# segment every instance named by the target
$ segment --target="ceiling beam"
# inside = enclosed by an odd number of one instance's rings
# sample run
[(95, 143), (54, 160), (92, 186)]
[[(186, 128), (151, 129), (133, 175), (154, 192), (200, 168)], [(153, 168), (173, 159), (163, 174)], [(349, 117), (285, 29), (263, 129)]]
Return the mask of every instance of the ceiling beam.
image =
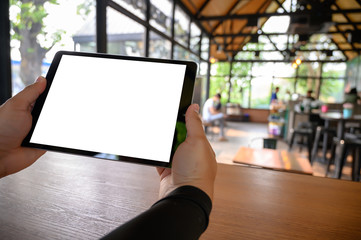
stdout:
[[(350, 18), (349, 18), (347, 14), (343, 13), (342, 15), (346, 18), (347, 22), (353, 26), (354, 30), (358, 30), (358, 29), (355, 23), (354, 24)], [(336, 6), (337, 10), (341, 10), (341, 8), (335, 3), (332, 5)]]
[[(307, 45), (312, 45), (323, 44), (326, 42), (308, 42)], [(348, 42), (338, 42), (339, 45), (347, 44), (351, 44)], [(261, 45), (266, 45), (271, 43), (269, 43), (259, 42), (258, 44)], [(286, 43), (283, 44), (286, 45)], [(330, 43), (329, 41), (328, 43)]]
[(361, 0), (356, 0), (359, 5), (361, 6)]
[[(229, 15), (235, 8), (239, 3), (241, 0), (237, 0), (230, 8), (227, 12), (226, 15)], [(211, 34), (213, 34), (213, 33), (224, 21), (225, 20), (220, 20), (213, 28), (211, 31)]]
[(195, 23), (202, 31), (203, 32), (209, 37), (211, 38), (211, 36), (207, 30), (206, 32), (206, 30), (202, 24), (198, 21), (198, 18), (192, 14), (190, 10), (185, 6), (181, 0), (175, 0), (175, 3), (189, 16), (191, 21)]
[[(289, 35), (298, 34), (296, 33), (285, 32), (283, 33), (260, 33), (262, 34), (254, 33), (239, 33), (221, 34), (214, 34), (213, 37), (229, 37), (248, 36), (263, 36), (282, 35)], [(308, 34), (347, 34), (350, 32), (348, 31), (343, 31), (339, 30), (337, 31), (310, 31)], [(346, 39), (347, 41), (347, 38)]]
[(272, 40), (269, 35), (268, 37), (267, 35), (267, 37), (270, 42), (274, 47), (274, 48), (282, 54), (285, 59), (286, 57), (286, 56), (285, 52), (280, 50), (277, 46)]
[[(316, 12), (307, 10), (306, 11), (294, 12), (289, 12), (277, 13), (279, 12), (271, 13), (267, 13), (247, 14), (236, 14), (225, 16), (221, 15), (205, 16), (201, 16), (196, 19), (199, 21), (205, 21), (224, 20), (237, 19), (258, 18), (262, 17), (283, 16), (302, 16), (314, 14)], [(359, 9), (351, 9), (335, 10), (331, 10), (330, 13), (333, 14), (338, 14), (357, 13), (361, 13), (361, 8)]]
[[(352, 23), (351, 19), (349, 18), (347, 14), (344, 13), (342, 14), (350, 24), (352, 24), (353, 27), (356, 32), (358, 29), (356, 25)], [(350, 43), (350, 44), (352, 48), (355, 52), (359, 53), (359, 52), (356, 48), (354, 44), (355, 43)], [(335, 3), (332, 5), (336, 6), (337, 10), (340, 10), (340, 7)], [(347, 34), (343, 33), (342, 35), (343, 35), (346, 41), (347, 41)], [(335, 26), (336, 29), (339, 30), (340, 30), (339, 26)], [(345, 53), (344, 55), (346, 55)]]
[[(261, 6), (257, 9), (257, 12), (261, 11), (266, 5), (269, 1), (270, 0), (265, 0)], [(232, 45), (236, 37), (237, 36), (233, 36), (230, 42), (225, 44), (224, 47), (225, 50), (229, 45)], [(239, 49), (240, 49), (245, 45), (244, 41), (240, 44), (239, 45)], [(239, 30), (238, 33), (242, 33), (244, 29), (246, 26), (246, 25), (242, 27), (243, 28)]]
[(346, 54), (344, 50), (341, 48), (340, 47), (341, 44), (337, 42), (331, 37), (330, 40), (331, 38), (331, 40), (336, 46), (343, 54), (347, 61), (349, 60), (349, 58)]
[[(337, 49), (303, 49), (295, 49), (295, 52), (314, 52), (333, 51), (354, 51), (351, 49), (347, 49), (343, 50)], [(232, 51), (241, 52), (282, 52), (287, 50), (283, 50), (273, 49), (271, 50), (225, 50), (223, 51), (230, 52), (234, 52)], [(361, 48), (359, 48), (355, 50), (361, 51)]]
[(208, 4), (210, 1), (211, 0), (206, 0), (198, 10), (196, 14), (195, 15), (196, 18), (200, 17), (203, 10)]
[(361, 23), (361, 22), (332, 22), (336, 24), (334, 25), (360, 25)]
[(274, 0), (279, 6), (282, 10), (283, 9), (284, 12), (287, 12), (285, 8), (283, 7), (282, 3), (279, 2), (279, 0)]
[[(235, 63), (239, 62), (250, 63), (262, 63), (266, 62), (281, 63), (289, 63), (292, 61), (288, 60), (266, 60), (258, 59), (244, 60), (240, 60), (234, 59), (233, 62)], [(301, 62), (306, 63), (311, 63), (315, 62), (320, 63), (341, 63), (345, 62), (345, 60), (339, 59), (335, 60), (304, 60)], [(230, 62), (227, 60), (218, 60), (218, 62)]]

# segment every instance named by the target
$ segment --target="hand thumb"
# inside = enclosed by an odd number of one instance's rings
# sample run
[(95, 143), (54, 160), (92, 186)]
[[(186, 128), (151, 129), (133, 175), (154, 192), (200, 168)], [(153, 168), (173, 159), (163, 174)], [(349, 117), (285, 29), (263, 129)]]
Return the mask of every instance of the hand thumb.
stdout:
[(46, 84), (46, 80), (45, 78), (41, 76), (37, 78), (36, 82), (28, 86), (16, 95), (13, 97), (13, 101), (14, 101), (19, 104), (18, 106), (22, 108), (26, 108), (26, 109), (34, 103), (41, 93), (45, 90)]
[(202, 122), (199, 115), (199, 107), (197, 104), (193, 104), (188, 107), (185, 118), (186, 120), (187, 136), (190, 137), (203, 137), (205, 136), (202, 124)]

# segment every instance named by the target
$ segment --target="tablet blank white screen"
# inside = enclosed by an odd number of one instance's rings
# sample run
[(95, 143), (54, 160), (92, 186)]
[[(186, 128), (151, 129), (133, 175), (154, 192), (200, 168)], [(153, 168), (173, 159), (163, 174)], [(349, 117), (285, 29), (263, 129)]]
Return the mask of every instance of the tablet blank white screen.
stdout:
[(98, 152), (153, 160), (165, 162), (169, 162), (175, 127), (185, 73), (186, 65), (137, 61), (77, 56), (63, 55), (54, 78), (46, 100), (30, 141), (33, 143)]

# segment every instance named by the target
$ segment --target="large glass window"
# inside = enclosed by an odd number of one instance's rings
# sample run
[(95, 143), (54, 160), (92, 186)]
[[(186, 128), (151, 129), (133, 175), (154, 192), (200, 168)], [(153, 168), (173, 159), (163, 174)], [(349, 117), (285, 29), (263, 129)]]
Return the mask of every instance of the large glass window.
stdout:
[[(298, 74), (303, 81), (306, 81), (301, 83), (300, 84), (300, 89), (306, 88), (306, 92), (307, 94), (307, 90), (315, 90), (316, 83), (314, 82), (320, 77), (321, 73), (321, 66), (319, 63), (315, 62), (311, 63), (302, 63), (299, 65)], [(301, 93), (299, 90), (297, 86), (297, 93)]]
[(272, 76), (263, 76), (259, 77), (256, 77), (251, 80), (251, 108), (264, 109), (268, 109), (269, 107), (271, 95), (271, 88)]
[(215, 77), (211, 77), (210, 82), (211, 80), (210, 92), (209, 90), (210, 96), (214, 96), (215, 94), (220, 93), (221, 95), (221, 101), (223, 105), (225, 105), (228, 99), (228, 89), (229, 85), (228, 81), (228, 77), (221, 77), (213, 76)]
[(115, 10), (111, 7), (107, 7), (107, 37), (108, 43), (107, 47), (108, 49), (108, 53), (125, 55), (134, 56), (144, 56), (144, 37), (145, 27)]
[(203, 61), (201, 61), (198, 67), (199, 67), (199, 74), (202, 76), (206, 76), (207, 74), (208, 65), (207, 62)]
[(157, 29), (169, 35), (171, 34), (172, 14), (172, 8), (173, 4), (171, 0), (151, 0), (151, 5), (150, 24), (153, 26)]
[(240, 51), (242, 52), (238, 52), (235, 57), (236, 60), (249, 60), (254, 59), (254, 54), (252, 52), (246, 51)]
[(251, 87), (250, 82), (250, 78), (243, 78), (241, 79), (242, 83), (240, 90), (241, 96), (241, 106), (244, 108), (250, 108), (250, 93)]
[(113, 1), (117, 3), (121, 6), (126, 9), (130, 12), (142, 19), (145, 20), (146, 6), (146, 1), (144, 0), (136, 0), (138, 1), (130, 0), (115, 0)]
[(153, 32), (150, 32), (149, 52), (149, 57), (169, 59), (171, 54), (171, 42), (165, 39), (159, 35)]
[(252, 69), (252, 76), (271, 76), (272, 78), (274, 71), (274, 64), (272, 63), (266, 62), (268, 63), (254, 63)]
[[(189, 60), (193, 61), (199, 64), (200, 62), (200, 58), (196, 55), (192, 53), (190, 53)], [(198, 69), (198, 73), (197, 74), (199, 73), (199, 67)]]
[(290, 100), (291, 100), (291, 95), (294, 91), (294, 79), (292, 78), (286, 78), (278, 77), (274, 77), (273, 80), (273, 87), (279, 87), (279, 91), (277, 95), (278, 99), (286, 102)]
[(202, 35), (201, 48), (201, 58), (208, 61), (209, 56), (208, 52), (209, 48), (209, 38), (204, 34)]
[(251, 75), (251, 73), (252, 63), (246, 62), (234, 62), (232, 68), (232, 75), (235, 76), (242, 77)]
[(174, 53), (173, 58), (177, 60), (188, 60), (190, 57), (189, 51), (185, 50), (184, 48), (177, 45), (175, 45), (174, 48)]
[(273, 68), (273, 75), (276, 77), (290, 77), (294, 75), (295, 74), (295, 70), (291, 65), (290, 63), (274, 63)]
[(229, 75), (230, 67), (230, 63), (226, 62), (218, 62), (211, 65), (211, 73), (212, 75), (221, 76), (227, 76)]
[[(95, 52), (95, 9), (94, 2), (83, 0), (76, 0), (72, 1), (58, 0), (58, 4), (52, 3), (55, 1), (47, 1), (46, 3), (35, 1), (27, 1), (27, 3), (11, 0), (10, 5), (11, 37), (12, 35), (11, 46), (12, 83), (13, 95), (31, 83), (40, 75), (45, 75), (56, 52), (60, 50), (74, 50)], [(66, 16), (66, 21), (60, 21)]]
[(313, 89), (313, 85), (314, 81), (308, 81), (307, 79), (303, 78), (298, 78), (296, 82), (296, 93), (300, 96), (306, 96), (308, 90), (312, 90)]
[(191, 32), (190, 45), (190, 49), (196, 53), (199, 53), (200, 42), (201, 36), (201, 30), (199, 28), (196, 24), (192, 22), (191, 27)]
[(175, 10), (175, 22), (174, 26), (175, 36), (175, 40), (184, 45), (184, 46), (188, 46), (189, 24), (190, 22), (189, 18), (185, 12), (177, 5), (176, 9)]
[(243, 78), (233, 77), (231, 78), (230, 95), (230, 102), (235, 103), (243, 104), (242, 103), (243, 83)]
[(323, 69), (322, 76), (323, 78), (320, 90), (320, 95), (319, 99), (324, 102), (329, 103), (339, 103), (343, 102), (344, 98), (344, 86), (345, 80), (344, 80), (346, 69), (346, 63), (323, 63)]
[(321, 87), (320, 92), (319, 100), (326, 103), (342, 103), (344, 99), (344, 90), (343, 92), (344, 86), (344, 79), (323, 79)]

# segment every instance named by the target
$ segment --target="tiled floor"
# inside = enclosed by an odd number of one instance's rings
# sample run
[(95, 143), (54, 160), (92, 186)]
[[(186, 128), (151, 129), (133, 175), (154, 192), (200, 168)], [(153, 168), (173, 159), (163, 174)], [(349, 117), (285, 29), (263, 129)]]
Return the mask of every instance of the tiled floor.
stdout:
[[(267, 129), (267, 124), (255, 123), (233, 122), (227, 122), (227, 126), (225, 130), (225, 134), (228, 140), (229, 141), (223, 142), (218, 141), (218, 134), (219, 130), (217, 126), (207, 130), (207, 136), (217, 156), (217, 161), (221, 163), (230, 164), (235, 164), (231, 161), (236, 154), (240, 146), (249, 146), (255, 148), (262, 148), (263, 141), (262, 138), (268, 136)], [(325, 175), (326, 167), (325, 163), (323, 163), (316, 161), (312, 167), (314, 172), (314, 176), (324, 177)], [(349, 161), (344, 168), (343, 171), (342, 179), (351, 180), (351, 169)], [(305, 148), (299, 153), (299, 146), (294, 146), (292, 151), (297, 153), (306, 158), (307, 158), (307, 149)], [(277, 143), (277, 149), (288, 149), (288, 144), (282, 140)], [(334, 169), (332, 164), (328, 176), (333, 176)]]

